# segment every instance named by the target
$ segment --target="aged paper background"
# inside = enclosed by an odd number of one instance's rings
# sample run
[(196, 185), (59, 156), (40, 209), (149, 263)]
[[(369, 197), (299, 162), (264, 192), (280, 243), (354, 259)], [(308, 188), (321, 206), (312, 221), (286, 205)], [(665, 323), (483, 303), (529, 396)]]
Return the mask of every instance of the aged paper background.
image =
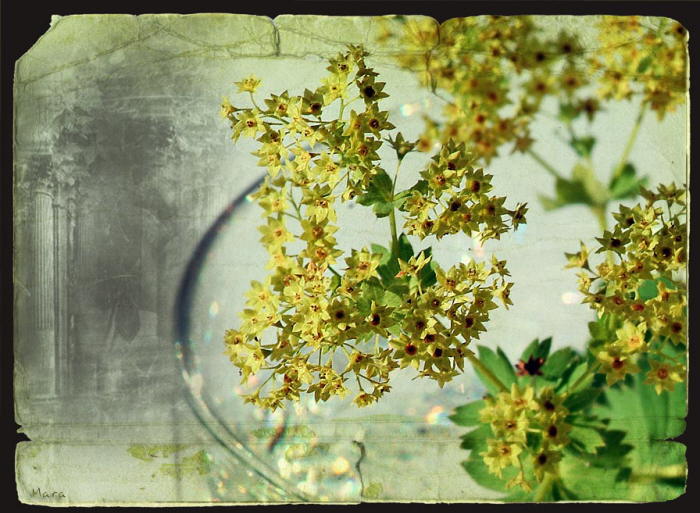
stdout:
[[(325, 58), (343, 49), (346, 43), (365, 43), (391, 95), (384, 107), (397, 117), (402, 104), (429, 105), (429, 94), (418, 86), (415, 77), (394, 65), (390, 49), (373, 45), (374, 19), (297, 16), (263, 17), (225, 14), (163, 15), (81, 15), (52, 18), (48, 32), (17, 62), (15, 80), (15, 355), (16, 419), (32, 441), (17, 446), (17, 491), (23, 502), (55, 505), (212, 503), (211, 466), (205, 454), (216, 446), (189, 409), (173, 347), (173, 302), (183, 269), (201, 234), (228, 202), (260, 176), (247, 146), (230, 144), (228, 126), (217, 116), (221, 97), (234, 93), (232, 83), (253, 72), (264, 80), (264, 92), (301, 91), (324, 75)], [(589, 312), (557, 299), (576, 285), (563, 285), (561, 254), (597, 230), (582, 208), (572, 207), (543, 216), (540, 223), (528, 225), (527, 240), (504, 242), (500, 249), (523, 284), (513, 294), (518, 325), (494, 318), (488, 336), (493, 340), (514, 339), (525, 341), (552, 334), (556, 344), (582, 346), (587, 334), (569, 331), (572, 324), (586, 325)], [(474, 484), (458, 464), (465, 456), (455, 449), (461, 430), (445, 421), (425, 435), (428, 412), (419, 412), (405, 439), (391, 422), (369, 444), (361, 467), (366, 500), (461, 501), (495, 500), (499, 496)], [(685, 109), (678, 109), (660, 125), (650, 120), (633, 152), (653, 171), (654, 181), (685, 179), (687, 121)], [(551, 189), (551, 178), (535, 170), (532, 163), (517, 155), (492, 162), (491, 169), (504, 193), (515, 191), (531, 205), (532, 218), (542, 211), (536, 200), (538, 191)], [(256, 479), (234, 465), (227, 474), (234, 484), (225, 495), (230, 502), (260, 502), (249, 490)], [(419, 444), (433, 464), (429, 471), (410, 462), (398, 464), (389, 456), (403, 443)], [(416, 116), (399, 121), (401, 130), (418, 134), (421, 120)], [(582, 23), (578, 17), (551, 17), (551, 28)], [(466, 399), (480, 392), (470, 371), (462, 380), (467, 386)], [(619, 105), (605, 115), (630, 118), (631, 106)], [(544, 309), (541, 299), (527, 295), (536, 283), (539, 297), (557, 298)], [(255, 244), (258, 235), (253, 228), (240, 245)], [(347, 456), (353, 469), (361, 455), (357, 448)], [(341, 501), (361, 501), (359, 489)], [(340, 423), (327, 433), (345, 436)], [(513, 358), (523, 348), (518, 342), (508, 353)]]

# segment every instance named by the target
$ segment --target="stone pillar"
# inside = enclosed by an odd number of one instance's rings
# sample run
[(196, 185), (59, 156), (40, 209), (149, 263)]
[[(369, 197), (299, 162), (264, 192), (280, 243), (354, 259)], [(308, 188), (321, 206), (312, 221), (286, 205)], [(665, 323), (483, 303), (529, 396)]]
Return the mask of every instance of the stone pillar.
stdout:
[(37, 368), (30, 369), (37, 397), (53, 397), (56, 393), (56, 319), (55, 308), (56, 304), (55, 255), (56, 236), (54, 222), (55, 181), (48, 172), (36, 178), (32, 193), (33, 222), (28, 225), (32, 235), (32, 252), (28, 256), (31, 260), (31, 283), (30, 288), (32, 300), (31, 305), (35, 335), (34, 348)]
[(69, 210), (70, 199), (74, 194), (75, 179), (69, 176), (57, 181), (53, 205), (54, 227), (54, 248), (55, 346), (56, 391), (58, 395), (70, 395), (70, 374), (69, 363), (72, 357), (71, 350), (70, 314), (71, 310), (69, 287), (69, 272), (72, 262), (72, 232), (71, 228), (72, 216)]

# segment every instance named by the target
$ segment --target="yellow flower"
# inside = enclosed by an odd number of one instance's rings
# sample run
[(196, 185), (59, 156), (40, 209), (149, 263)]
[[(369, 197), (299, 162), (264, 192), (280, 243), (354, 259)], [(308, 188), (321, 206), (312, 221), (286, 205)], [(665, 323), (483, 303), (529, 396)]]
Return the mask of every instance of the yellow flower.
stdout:
[(410, 257), (407, 262), (400, 259), (398, 259), (400, 270), (395, 277), (401, 277), (408, 276), (417, 277), (421, 269), (431, 261), (432, 256), (426, 256), (425, 252), (421, 252), (419, 255)]
[(534, 455), (532, 460), (534, 473), (539, 481), (543, 479), (545, 474), (558, 475), (558, 464), (561, 459), (561, 453), (558, 451), (554, 451), (547, 448), (542, 448)]
[(224, 97), (222, 100), (220, 115), (222, 118), (226, 118), (231, 119), (231, 115), (235, 113), (239, 109), (237, 109), (232, 105), (227, 97)]
[(488, 467), (490, 472), (500, 477), (502, 476), (502, 470), (512, 465), (518, 465), (518, 455), (522, 452), (522, 448), (519, 444), (497, 439), (487, 439), (488, 450), (480, 453), (483, 458), (484, 462)]
[(584, 268), (588, 268), (588, 259), (589, 253), (587, 248), (581, 240), (580, 245), (580, 251), (576, 253), (565, 253), (568, 263), (564, 268), (571, 268), (575, 267)]
[(254, 75), (250, 75), (242, 80), (234, 83), (238, 88), (238, 92), (248, 92), (252, 93), (256, 92), (262, 81)]
[(277, 219), (270, 217), (267, 220), (267, 224), (259, 227), (258, 230), (264, 235), (260, 240), (266, 247), (273, 251), (280, 249), (286, 243), (294, 240), (293, 234), (287, 230), (283, 218)]
[(526, 411), (509, 406), (503, 409), (501, 417), (496, 420), (492, 423), (492, 427), (495, 434), (508, 441), (525, 443), (527, 432), (530, 425)]
[(608, 385), (612, 385), (618, 381), (624, 379), (629, 374), (635, 374), (641, 369), (631, 360), (631, 356), (612, 346), (609, 350), (603, 350), (597, 353), (596, 357), (601, 364), (601, 372), (606, 375), (606, 380)]
[(622, 327), (616, 331), (617, 340), (615, 341), (615, 345), (619, 346), (623, 352), (631, 354), (639, 352), (644, 352), (648, 345), (645, 341), (646, 325), (645, 321), (636, 325), (630, 321), (625, 321)]
[(672, 393), (676, 383), (684, 382), (686, 371), (685, 366), (681, 365), (674, 365), (669, 363), (651, 359), (649, 362), (651, 366), (651, 370), (647, 374), (644, 383), (653, 385), (657, 394), (661, 394), (662, 391), (666, 390)]

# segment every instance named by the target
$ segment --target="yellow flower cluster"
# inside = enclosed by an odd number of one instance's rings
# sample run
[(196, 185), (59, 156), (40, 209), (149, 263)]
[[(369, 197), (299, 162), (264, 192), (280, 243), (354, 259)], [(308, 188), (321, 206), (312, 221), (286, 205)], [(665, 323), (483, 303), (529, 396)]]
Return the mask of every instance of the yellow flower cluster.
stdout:
[[(270, 257), (267, 267), (271, 273), (264, 282), (253, 281), (239, 327), (225, 333), (226, 352), (246, 384), (252, 376), (268, 375), (246, 400), (262, 408), (277, 409), (286, 400), (299, 400), (301, 393), (311, 394), (318, 401), (348, 394), (357, 385), (354, 401), (358, 406), (370, 405), (390, 389), (389, 374), (396, 368), (411, 366), (442, 384), (462, 372), (466, 345), (479, 336), (497, 299), (508, 307), (511, 284), (504, 262), (460, 264), (444, 271), (432, 260), (430, 248), (414, 254), (406, 236), (396, 236), (395, 208), (408, 211), (407, 229), (419, 216), (415, 205), (421, 201), (444, 204), (454, 219), (442, 218), (424, 235), (479, 231), (483, 238), (495, 237), (524, 220), (524, 204), (511, 211), (503, 208), (503, 198), (487, 197), (490, 176), (471, 167), (464, 145), (449, 144), (422, 175), (428, 178), (441, 172), (447, 181), (438, 187), (421, 180), (408, 191), (395, 192), (395, 184), (381, 167), (377, 150), (387, 140), (396, 151), (398, 162), (414, 147), (399, 134), (394, 138), (381, 138), (386, 131), (396, 128), (388, 121), (388, 113), (379, 109), (378, 101), (387, 96), (376, 72), (365, 64), (365, 51), (355, 46), (331, 59), (321, 86), (298, 97), (287, 92), (265, 99), (263, 108), (252, 95), (261, 83), (254, 76), (237, 83), (240, 91), (249, 93), (253, 107), (239, 108), (224, 100), (221, 114), (231, 122), (234, 141), (241, 136), (254, 138), (261, 144), (254, 153), (268, 172), (264, 183), (253, 196), (262, 209), (265, 222), (259, 229)], [(351, 250), (350, 255), (337, 248), (337, 203), (352, 200), (362, 205), (372, 205), (377, 217), (390, 216), (393, 234), (391, 251), (379, 245)], [(292, 242), (303, 247), (294, 255), (289, 248)], [(362, 107), (351, 111), (349, 106), (359, 100)]]
[[(463, 232), (469, 236), (477, 235), (481, 241), (493, 238), (498, 239), (500, 235), (523, 222), (527, 209), (524, 204), (519, 204), (513, 211), (504, 207), (505, 197), (489, 196), (492, 175), (485, 174), (483, 169), (470, 165), (476, 159), (466, 152), (464, 144), (459, 144), (449, 141), (432, 159), (429, 165), (420, 173), (423, 179), (407, 198), (403, 208), (408, 213), (405, 227), (406, 233), (415, 235), (421, 238), (434, 235), (439, 239), (446, 235)], [(508, 218), (510, 222), (506, 223), (503, 218)]]
[[(479, 159), (489, 162), (503, 145), (511, 142), (513, 151), (526, 152), (533, 143), (529, 127), (533, 117), (540, 111), (544, 98), (557, 98), (561, 110), (570, 118), (583, 114), (591, 121), (600, 109), (600, 100), (628, 98), (637, 93), (662, 118), (665, 113), (684, 101), (686, 90), (686, 31), (681, 25), (664, 18), (641, 21), (639, 17), (602, 16), (599, 25), (599, 48), (584, 48), (575, 32), (560, 31), (556, 37), (545, 37), (533, 16), (479, 16), (448, 20), (439, 27), (429, 19), (383, 18), (384, 28), (378, 39), (386, 44), (398, 44), (407, 50), (396, 57), (400, 65), (417, 73), (421, 83), (446, 102), (441, 121), (425, 117), (426, 128), (418, 143), (419, 150), (430, 152), (437, 141), (457, 140), (473, 143)], [(592, 93), (588, 85), (598, 85), (597, 95)]]
[(480, 453), (490, 472), (500, 478), (504, 469), (513, 466), (520, 469), (516, 476), (507, 483), (507, 487), (519, 486), (528, 491), (532, 490), (531, 486), (524, 476), (531, 467), (537, 480), (541, 482), (546, 474), (558, 475), (558, 464), (562, 457), (562, 450), (570, 441), (568, 434), (573, 427), (565, 421), (569, 413), (563, 405), (563, 397), (555, 393), (551, 387), (542, 388), (537, 394), (532, 386), (519, 386), (513, 383), (510, 392), (501, 392), (495, 398), (490, 396), (485, 399), (486, 405), (480, 412), (481, 422), (490, 424), (492, 432), (495, 437), (487, 440), (488, 450)]
[(676, 382), (684, 381), (685, 367), (664, 349), (668, 343), (686, 345), (687, 329), (687, 289), (685, 272), (687, 254), (686, 191), (673, 185), (668, 186), (660, 185), (656, 191), (642, 189), (641, 193), (647, 202), (630, 208), (621, 205), (619, 212), (612, 214), (617, 222), (611, 232), (607, 230), (597, 241), (601, 244), (595, 253), (606, 253), (608, 258), (592, 267), (588, 248), (582, 242), (580, 251), (567, 255), (569, 266), (583, 269), (579, 273), (579, 288), (585, 297), (583, 302), (588, 304), (601, 316), (605, 314), (622, 320), (622, 326), (615, 331), (616, 337), (598, 348), (597, 357), (610, 385), (628, 375), (640, 371), (634, 360), (641, 354), (652, 356), (650, 363), (652, 367), (647, 376), (647, 382), (653, 384), (658, 392), (664, 389), (672, 390)]
[(687, 90), (687, 32), (681, 24), (668, 18), (650, 19), (642, 19), (637, 16), (603, 16), (599, 26), (599, 39), (600, 47), (591, 55), (590, 68), (598, 76), (600, 85), (598, 93), (601, 99), (626, 99), (639, 94), (660, 119), (685, 101)]

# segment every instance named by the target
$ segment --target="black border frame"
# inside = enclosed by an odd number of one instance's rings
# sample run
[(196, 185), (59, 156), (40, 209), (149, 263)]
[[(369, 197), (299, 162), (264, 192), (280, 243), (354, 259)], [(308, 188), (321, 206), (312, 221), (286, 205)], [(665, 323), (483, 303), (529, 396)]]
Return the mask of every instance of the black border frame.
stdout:
[[(2, 172), (0, 176), (0, 258), (0, 308), (1, 316), (0, 417), (2, 421), (3, 444), (0, 454), (4, 476), (14, 476), (14, 451), (17, 442), (28, 439), (17, 431), (19, 426), (14, 422), (12, 324), (13, 291), (12, 284), (12, 143), (13, 109), (12, 81), (15, 63), (48, 28), (51, 14), (114, 13), (138, 14), (168, 12), (185, 14), (199, 12), (232, 12), (273, 17), (280, 14), (316, 14), (349, 16), (395, 14), (422, 14), (431, 16), (440, 21), (455, 17), (483, 14), (570, 14), (574, 15), (599, 14), (666, 16), (681, 22), (689, 31), (690, 70), (700, 70), (699, 48), (695, 41), (700, 39), (700, 18), (694, 11), (700, 11), (700, 1), (609, 1), (587, 0), (577, 2), (552, 0), (536, 2), (492, 0), (487, 2), (462, 0), (442, 1), (414, 0), (392, 1), (355, 1), (335, 0), (317, 1), (289, 0), (283, 3), (271, 1), (257, 4), (201, 0), (184, 4), (173, 2), (142, 0), (103, 1), (65, 0), (51, 7), (32, 2), (6, 0), (1, 7), (2, 66), (0, 73), (2, 77)], [(686, 443), (689, 470), (686, 494), (667, 503), (628, 504), (595, 503), (567, 504), (566, 508), (585, 509), (613, 508), (617, 510), (657, 511), (661, 508), (682, 508), (697, 502), (698, 492), (694, 489), (697, 449), (690, 436), (697, 424), (693, 417), (697, 409), (689, 402), (686, 432), (675, 440)], [(482, 510), (536, 511), (558, 507), (554, 504), (470, 504), (428, 505), (437, 508), (478, 508)], [(299, 511), (346, 507), (370, 508), (396, 506), (409, 511), (416, 511), (427, 506), (421, 503), (393, 504), (386, 503), (350, 506), (310, 505), (257, 506), (256, 508), (294, 508)], [(691, 155), (698, 153), (700, 139), (692, 127), (700, 112), (697, 90), (690, 78), (690, 116), (691, 122), (690, 147)], [(21, 510), (47, 507), (19, 504), (14, 480), (10, 479), (2, 503)], [(698, 383), (692, 370), (689, 380), (689, 397), (697, 396)], [(690, 234), (690, 269), (698, 241)], [(689, 296), (689, 318), (694, 310), (694, 295)], [(246, 510), (255, 506), (237, 506), (237, 511)], [(691, 210), (695, 207), (691, 184)], [(691, 159), (690, 172), (698, 166)], [(126, 507), (125, 510), (140, 510), (146, 508)], [(694, 331), (691, 325), (690, 340)], [(692, 272), (689, 279), (694, 282)]]

